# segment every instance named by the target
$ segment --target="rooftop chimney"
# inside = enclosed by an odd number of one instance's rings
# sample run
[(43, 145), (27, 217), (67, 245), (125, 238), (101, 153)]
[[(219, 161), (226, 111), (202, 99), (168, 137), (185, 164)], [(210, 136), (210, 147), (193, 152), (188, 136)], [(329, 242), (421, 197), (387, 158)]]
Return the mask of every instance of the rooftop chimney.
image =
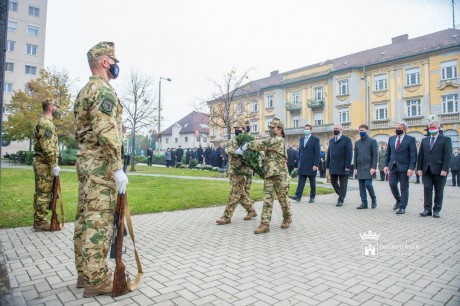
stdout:
[(408, 34), (403, 34), (405, 35), (402, 35), (395, 37), (392, 38), (392, 44), (395, 44), (400, 42), (407, 41), (408, 39)]
[(273, 71), (270, 73), (271, 78), (272, 77), (275, 76), (279, 74), (279, 71), (277, 70)]

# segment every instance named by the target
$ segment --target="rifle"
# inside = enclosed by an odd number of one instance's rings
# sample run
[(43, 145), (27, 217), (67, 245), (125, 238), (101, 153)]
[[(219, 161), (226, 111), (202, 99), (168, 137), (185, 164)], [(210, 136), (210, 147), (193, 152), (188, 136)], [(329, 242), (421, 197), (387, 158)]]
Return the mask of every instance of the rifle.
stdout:
[[(114, 272), (112, 295), (114, 297), (123, 295), (136, 289), (138, 285), (143, 272), (141, 266), (138, 254), (135, 245), (134, 236), (126, 193), (124, 194), (118, 194), (115, 210), (114, 221), (114, 231), (110, 258), (115, 258), (116, 266)], [(123, 237), (127, 235), (125, 223), (125, 215), (128, 226), (130, 236), (133, 242), (138, 271), (134, 284), (131, 284), (129, 276), (126, 272), (126, 268), (122, 260), (123, 248)], [(130, 156), (125, 154), (123, 169), (125, 173), (130, 160)]]
[[(60, 181), (59, 176), (54, 176), (52, 188), (51, 193), (51, 198), (50, 203), (48, 209), (52, 211), (52, 214), (50, 226), (50, 231), (58, 231), (64, 228), (64, 214), (62, 198), (61, 190), (60, 185)], [(58, 216), (56, 212), (56, 207), (57, 201), (59, 198), (61, 209), (61, 225), (58, 220)]]

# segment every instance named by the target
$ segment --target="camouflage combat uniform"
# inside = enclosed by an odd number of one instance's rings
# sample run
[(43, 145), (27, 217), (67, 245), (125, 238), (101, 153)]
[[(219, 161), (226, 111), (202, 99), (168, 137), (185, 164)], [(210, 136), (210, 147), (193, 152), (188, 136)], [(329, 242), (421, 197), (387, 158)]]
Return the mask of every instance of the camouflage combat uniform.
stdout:
[(122, 169), (121, 153), (122, 139), (122, 107), (120, 101), (111, 85), (99, 76), (92, 76), (84, 88), (80, 92), (73, 107), (76, 120), (76, 138), (80, 145), (81, 150), (77, 157), (76, 165), (79, 182), (79, 197), (76, 217), (74, 238), (76, 267), (79, 275), (84, 275), (86, 285), (96, 286), (105, 282), (108, 277), (107, 257), (113, 232), (113, 220), (116, 201), (116, 182), (113, 171)]
[(58, 163), (59, 149), (57, 132), (54, 124), (52, 120), (42, 115), (39, 119), (36, 125), (33, 133), (34, 141), (34, 152), (33, 167), (35, 175), (34, 213), (34, 223), (38, 225), (42, 225), (47, 223), (47, 209), (51, 200), (51, 192), (54, 175), (53, 173), (53, 169)]
[[(235, 150), (239, 148), (236, 139), (234, 138), (225, 144), (226, 150), (228, 154), (228, 164), (229, 162), (228, 171), (231, 188), (228, 200), (228, 203), (225, 209), (223, 217), (224, 220), (230, 220), (239, 202), (248, 213), (253, 211), (253, 203), (250, 199), (250, 189), (252, 181), (253, 172), (251, 168), (243, 165), (241, 156), (235, 154)], [(235, 168), (240, 170), (239, 173), (235, 173)]]
[(269, 224), (271, 220), (274, 197), (276, 193), (283, 212), (283, 220), (291, 220), (290, 203), (288, 197), (289, 183), (286, 152), (284, 138), (277, 136), (259, 140), (255, 140), (247, 144), (247, 149), (265, 152), (264, 163), (264, 169), (265, 173), (264, 178), (264, 203), (261, 218), (261, 224)]

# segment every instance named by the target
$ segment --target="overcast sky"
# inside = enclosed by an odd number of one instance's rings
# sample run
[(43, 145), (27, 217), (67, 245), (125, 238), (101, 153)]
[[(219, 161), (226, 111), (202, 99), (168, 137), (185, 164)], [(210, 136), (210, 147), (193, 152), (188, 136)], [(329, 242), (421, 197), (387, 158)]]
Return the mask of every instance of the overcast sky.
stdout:
[[(208, 100), (213, 90), (210, 80), (221, 81), (225, 73), (234, 68), (241, 73), (253, 67), (249, 77), (253, 80), (269, 76), (270, 72), (276, 70), (283, 72), (364, 50), (390, 44), (392, 37), (407, 34), (413, 38), (452, 27), (452, 9), (451, 0), (255, 0), (130, 0), (48, 0), (45, 66), (67, 71), (75, 83), (75, 90), (79, 90), (87, 81), (90, 74), (86, 58), (87, 50), (100, 41), (113, 41), (116, 45), (116, 55), (120, 62), (120, 77), (110, 82), (118, 89), (131, 70), (150, 75), (154, 81), (153, 96), (158, 97), (158, 77), (172, 78), (172, 82), (162, 81), (163, 130), (193, 110), (193, 102), (202, 99)], [(459, 0), (456, 0), (456, 23), (460, 24)]]

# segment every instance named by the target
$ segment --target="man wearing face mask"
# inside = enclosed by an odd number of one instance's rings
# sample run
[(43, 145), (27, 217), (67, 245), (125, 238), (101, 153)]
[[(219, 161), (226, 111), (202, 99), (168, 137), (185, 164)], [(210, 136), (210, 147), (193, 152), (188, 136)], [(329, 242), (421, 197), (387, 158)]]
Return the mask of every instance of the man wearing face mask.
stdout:
[[(438, 121), (433, 121), (428, 124), (428, 131), (430, 136), (423, 138), (421, 142), (417, 165), (418, 175), (422, 177), (422, 182), (424, 186), (424, 211), (419, 214), (423, 217), (432, 216), (435, 218), (440, 218), (440, 213), (442, 206), (444, 187), (446, 183), (449, 168), (452, 156), (452, 144), (450, 138), (439, 134), (440, 122)], [(433, 187), (434, 189), (434, 206), (433, 203)]]
[[(225, 150), (228, 155), (228, 172), (231, 188), (228, 200), (228, 203), (221, 218), (215, 221), (219, 225), (223, 225), (230, 224), (236, 206), (240, 203), (247, 212), (247, 216), (243, 220), (250, 220), (258, 215), (253, 208), (253, 204), (250, 198), (250, 189), (252, 180), (253, 172), (251, 168), (243, 164), (242, 157), (234, 152), (239, 148), (236, 138), (233, 138), (225, 144)], [(239, 121), (234, 124), (235, 136), (237, 136), (245, 131), (245, 122)]]
[(92, 297), (97, 295), (112, 294), (112, 280), (107, 264), (107, 257), (113, 232), (113, 222), (117, 188), (119, 194), (125, 194), (128, 179), (122, 168), (121, 152), (122, 148), (122, 115), (123, 109), (121, 103), (109, 81), (118, 77), (119, 70), (114, 51), (114, 42), (99, 42), (87, 52), (87, 58), (92, 74), (88, 82), (78, 94), (74, 107), (74, 113), (76, 120), (76, 128), (75, 137), (80, 146), (80, 152), (77, 157), (76, 166), (79, 183), (79, 196), (76, 216), (74, 238), (76, 268), (78, 273), (77, 288), (84, 288), (83, 297)]
[[(408, 203), (409, 191), (409, 179), (413, 174), (417, 160), (416, 138), (406, 134), (408, 126), (405, 122), (397, 122), (395, 130), (395, 136), (390, 137), (388, 141), (384, 164), (384, 170), (385, 174), (389, 174), (389, 185), (396, 202), (393, 208), (398, 215), (404, 214)], [(398, 181), (400, 185), (400, 189), (398, 189)]]
[(312, 127), (309, 123), (304, 126), (304, 137), (300, 138), (299, 143), (298, 175), (298, 184), (296, 192), (294, 196), (290, 196), (288, 197), (300, 203), (307, 178), (309, 179), (310, 183), (310, 198), (309, 203), (314, 203), (315, 199), (316, 191), (316, 177), (319, 164), (320, 154), (320, 147), (319, 140), (316, 136), (312, 135)]
[(335, 191), (338, 196), (338, 200), (336, 206), (339, 207), (343, 206), (345, 197), (346, 197), (348, 180), (350, 173), (350, 168), (352, 157), (352, 143), (350, 138), (342, 134), (343, 128), (341, 124), (336, 123), (334, 126), (334, 137), (329, 140), (329, 148), (327, 152), (326, 165), (326, 169), (329, 169), (331, 183)]
[(457, 148), (453, 151), (453, 155), (451, 161), (450, 167), (452, 175), (452, 186), (456, 186), (460, 187), (460, 156), (458, 150), (458, 148)]
[(360, 139), (355, 142), (354, 161), (355, 166), (354, 175), (358, 177), (361, 201), (361, 205), (356, 208), (359, 209), (367, 209), (368, 205), (366, 189), (371, 199), (371, 206), (373, 209), (377, 207), (376, 195), (372, 183), (372, 179), (377, 167), (378, 155), (377, 141), (368, 136), (369, 127), (365, 124), (359, 125), (359, 131)]
[(51, 192), (54, 176), (59, 176), (60, 169), (58, 165), (59, 149), (57, 132), (53, 121), (53, 117), (57, 117), (58, 113), (58, 104), (57, 100), (46, 100), (42, 102), (43, 114), (39, 119), (33, 131), (34, 145), (34, 152), (33, 167), (35, 175), (34, 215), (34, 220), (33, 229), (38, 232), (41, 231), (49, 231), (50, 225), (47, 219), (48, 212), (47, 209), (51, 199)]

